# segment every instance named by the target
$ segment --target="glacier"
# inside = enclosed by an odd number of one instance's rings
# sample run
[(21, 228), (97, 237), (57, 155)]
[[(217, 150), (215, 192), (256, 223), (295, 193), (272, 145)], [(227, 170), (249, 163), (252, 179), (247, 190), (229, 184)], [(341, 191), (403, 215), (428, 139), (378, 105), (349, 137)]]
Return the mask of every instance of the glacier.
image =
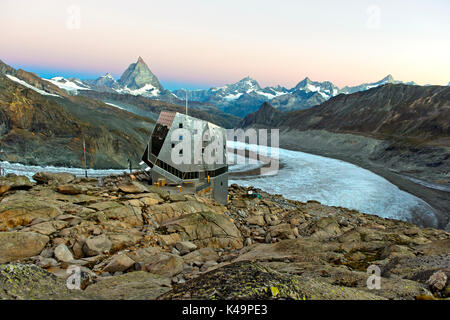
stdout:
[(415, 217), (419, 216), (433, 226), (437, 226), (438, 222), (432, 207), (424, 201), (402, 190), (382, 177), (355, 165), (343, 161), (296, 151), (252, 145), (230, 141), (226, 144), (232, 148), (249, 150), (257, 153), (274, 157), (278, 156), (283, 168), (270, 175), (258, 176), (239, 176), (230, 178), (229, 183), (234, 183), (244, 186), (253, 186), (273, 194), (280, 194), (289, 199), (305, 202), (309, 200), (315, 200), (326, 205), (357, 210), (364, 213), (373, 214), (378, 216), (412, 222)]

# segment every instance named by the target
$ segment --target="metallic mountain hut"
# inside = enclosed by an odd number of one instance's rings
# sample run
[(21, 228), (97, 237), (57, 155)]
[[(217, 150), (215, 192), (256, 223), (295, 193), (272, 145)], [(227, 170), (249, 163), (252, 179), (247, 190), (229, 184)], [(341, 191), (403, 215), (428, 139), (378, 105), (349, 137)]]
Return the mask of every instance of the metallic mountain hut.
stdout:
[[(173, 188), (179, 192), (186, 193), (199, 193), (208, 194), (222, 204), (226, 204), (228, 193), (228, 171), (226, 143), (226, 130), (212, 123), (176, 112), (161, 111), (143, 156), (141, 164), (147, 164), (145, 171), (150, 175), (154, 184), (168, 188)], [(179, 160), (182, 156), (184, 160), (180, 164)]]

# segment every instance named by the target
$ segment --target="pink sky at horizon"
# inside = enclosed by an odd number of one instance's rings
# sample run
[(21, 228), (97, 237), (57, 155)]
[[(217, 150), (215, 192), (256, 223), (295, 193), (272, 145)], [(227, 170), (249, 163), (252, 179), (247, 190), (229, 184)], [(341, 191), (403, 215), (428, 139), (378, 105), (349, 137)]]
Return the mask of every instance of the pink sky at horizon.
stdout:
[[(77, 76), (84, 78), (92, 78), (111, 72), (116, 78), (141, 55), (164, 86), (185, 85), (189, 87), (207, 87), (233, 83), (247, 76), (254, 78), (263, 86), (278, 85), (292, 87), (307, 76), (316, 81), (330, 81), (339, 87), (377, 81), (389, 74), (398, 80), (445, 85), (450, 81), (450, 18), (450, 2), (444, 0), (420, 1), (355, 0), (318, 2), (286, 0), (276, 2), (265, 0), (226, 1), (212, 0), (129, 1), (125, 5), (122, 1), (52, 0), (35, 1), (17, 0), (1, 0), (0, 5), (0, 40), (1, 46), (0, 61), (43, 75)], [(73, 6), (80, 9), (79, 29), (68, 28), (77, 25), (76, 12), (67, 9)]]

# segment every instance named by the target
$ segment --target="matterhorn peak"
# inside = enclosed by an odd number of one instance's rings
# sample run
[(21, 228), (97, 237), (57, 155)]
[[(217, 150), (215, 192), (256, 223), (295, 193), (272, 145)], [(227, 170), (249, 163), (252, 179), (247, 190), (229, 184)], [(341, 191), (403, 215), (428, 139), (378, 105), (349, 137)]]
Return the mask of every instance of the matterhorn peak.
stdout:
[(382, 82), (386, 82), (391, 83), (395, 81), (394, 78), (391, 74), (388, 74), (384, 79), (383, 77)]
[(152, 87), (160, 91), (164, 90), (156, 77), (151, 71), (140, 55), (136, 63), (132, 63), (122, 75), (118, 82), (122, 87), (127, 88), (131, 90), (135, 90), (140, 89), (146, 86), (150, 88)]

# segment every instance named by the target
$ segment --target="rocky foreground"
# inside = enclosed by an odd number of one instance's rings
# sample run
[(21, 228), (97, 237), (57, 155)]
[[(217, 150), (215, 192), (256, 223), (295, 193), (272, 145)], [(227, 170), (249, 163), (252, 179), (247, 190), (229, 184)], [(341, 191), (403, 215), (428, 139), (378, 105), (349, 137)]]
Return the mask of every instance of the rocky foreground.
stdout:
[[(342, 208), (325, 206), (313, 201), (305, 203), (285, 199), (281, 196), (235, 185), (229, 187), (230, 201), (226, 207), (198, 195), (171, 194), (166, 190), (147, 185), (143, 174), (112, 176), (102, 180), (79, 178), (69, 174), (39, 173), (33, 177), (37, 184), (25, 178), (11, 175), (0, 178), (0, 298), (5, 299), (448, 299), (450, 295), (450, 233), (441, 230), (423, 229), (405, 222), (387, 219)], [(381, 273), (380, 289), (369, 289), (367, 268), (372, 265), (378, 266)], [(258, 193), (260, 197), (248, 196), (250, 190)], [(77, 282), (73, 275), (80, 275)]]

